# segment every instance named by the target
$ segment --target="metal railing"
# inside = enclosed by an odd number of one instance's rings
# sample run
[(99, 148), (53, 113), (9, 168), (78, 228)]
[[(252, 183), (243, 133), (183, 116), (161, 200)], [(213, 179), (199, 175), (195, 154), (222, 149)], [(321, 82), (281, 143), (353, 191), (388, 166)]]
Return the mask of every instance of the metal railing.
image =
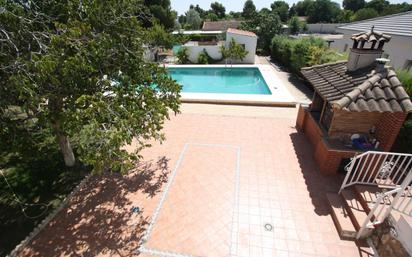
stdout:
[(388, 152), (368, 151), (352, 158), (350, 163), (345, 168), (347, 173), (339, 192), (340, 192), (345, 188), (355, 184), (374, 185), (392, 188), (400, 186), (406, 177), (412, 170), (412, 154), (396, 153)]
[(372, 204), (372, 207), (368, 215), (363, 222), (358, 232), (357, 231), (356, 239), (359, 239), (364, 233), (367, 228), (371, 229), (375, 225), (380, 224), (389, 214), (391, 210), (393, 201), (391, 203), (390, 198), (392, 195), (396, 194), (401, 191), (403, 189), (399, 187), (384, 193), (380, 194)]
[(357, 239), (364, 235), (366, 229), (383, 222), (393, 209), (408, 215), (412, 215), (412, 154), (395, 153), (387, 152), (368, 151), (352, 158), (350, 163), (346, 167), (347, 173), (340, 189), (339, 193), (347, 187), (358, 184), (369, 185), (373, 185), (388, 188), (389, 191), (379, 194), (376, 199), (370, 205), (370, 211), (361, 226), (357, 234)]

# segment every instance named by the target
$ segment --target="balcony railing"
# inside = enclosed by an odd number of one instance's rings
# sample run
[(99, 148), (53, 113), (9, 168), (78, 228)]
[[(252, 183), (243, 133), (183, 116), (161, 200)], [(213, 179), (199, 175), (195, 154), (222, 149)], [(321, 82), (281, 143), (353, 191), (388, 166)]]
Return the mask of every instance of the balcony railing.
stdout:
[(386, 188), (387, 191), (380, 194), (370, 205), (370, 211), (367, 217), (363, 222), (360, 229), (357, 234), (357, 238), (361, 237), (367, 228), (373, 228), (373, 226), (382, 222), (388, 217), (392, 210), (396, 210), (411, 217), (412, 213), (412, 154), (395, 153), (387, 152), (368, 151), (352, 158), (350, 163), (346, 167), (347, 173), (343, 183), (339, 192), (350, 186), (358, 184), (377, 186), (382, 188)]

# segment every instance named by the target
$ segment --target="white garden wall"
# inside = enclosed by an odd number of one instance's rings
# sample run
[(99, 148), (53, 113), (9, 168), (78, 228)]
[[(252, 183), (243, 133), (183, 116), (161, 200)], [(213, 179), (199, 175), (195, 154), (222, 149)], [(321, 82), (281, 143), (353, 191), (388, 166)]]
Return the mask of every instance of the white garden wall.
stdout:
[(241, 44), (245, 46), (245, 50), (249, 52), (243, 60), (244, 61), (238, 60), (233, 60), (233, 64), (254, 64), (255, 60), (255, 55), (257, 43), (257, 37), (255, 36), (245, 35), (236, 33), (226, 32), (226, 41), (224, 42), (220, 42), (216, 45), (198, 45), (198, 42), (187, 42), (183, 47), (188, 49), (189, 60), (193, 63), (198, 63), (198, 57), (200, 53), (204, 50), (208, 51), (207, 52), (213, 59), (218, 60), (222, 59), (222, 56), (220, 52), (220, 48), (223, 43), (227, 47), (229, 46), (229, 42), (233, 39), (235, 40), (237, 44)]
[(210, 56), (214, 59), (217, 60), (222, 58), (222, 56), (220, 52), (220, 45), (188, 45), (190, 46), (185, 45), (184, 47), (185, 47), (188, 49), (189, 59), (192, 63), (197, 63), (198, 57), (201, 52), (205, 49), (209, 55)]

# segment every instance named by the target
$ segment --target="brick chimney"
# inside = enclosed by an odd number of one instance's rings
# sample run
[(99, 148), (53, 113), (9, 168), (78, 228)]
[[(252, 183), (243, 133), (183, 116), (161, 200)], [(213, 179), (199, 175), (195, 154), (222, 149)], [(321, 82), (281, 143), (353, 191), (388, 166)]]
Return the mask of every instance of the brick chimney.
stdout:
[(389, 41), (391, 37), (382, 33), (374, 31), (374, 26), (372, 26), (371, 31), (367, 32), (363, 32), (352, 35), (353, 45), (350, 51), (347, 66), (347, 71), (355, 71), (359, 69), (367, 67), (375, 64), (376, 59), (381, 57), (383, 52), (383, 47), (385, 43)]

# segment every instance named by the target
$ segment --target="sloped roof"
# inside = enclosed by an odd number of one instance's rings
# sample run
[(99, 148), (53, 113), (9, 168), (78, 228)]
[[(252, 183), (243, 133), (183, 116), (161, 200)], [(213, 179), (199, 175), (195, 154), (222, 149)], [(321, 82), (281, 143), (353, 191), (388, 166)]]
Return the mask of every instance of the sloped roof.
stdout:
[(227, 31), (227, 32), (240, 35), (248, 36), (252, 37), (256, 37), (256, 34), (252, 32), (243, 30), (236, 29), (230, 28)]
[(216, 30), (224, 31), (228, 30), (230, 28), (237, 28), (241, 25), (242, 21), (234, 20), (226, 20), (222, 21), (206, 21), (203, 23), (202, 30), (205, 31), (218, 31)]
[(392, 15), (375, 18), (347, 24), (337, 28), (340, 29), (360, 31), (368, 31), (374, 25), (375, 29), (383, 33), (395, 35), (399, 35), (412, 37), (412, 11), (407, 11), (409, 12), (405, 12)]
[(348, 72), (346, 67), (347, 61), (342, 62), (338, 62), (304, 68), (301, 71), (303, 75), (313, 86), (318, 94), (331, 103), (336, 108), (352, 111), (387, 112), (412, 112), (412, 102), (393, 70), (384, 69), (383, 71), (377, 72), (370, 68), (363, 69), (355, 72)]
[(383, 41), (385, 42), (389, 42), (391, 38), (391, 36), (378, 32), (374, 30), (374, 26), (372, 26), (371, 30), (367, 32), (362, 32), (355, 34), (352, 35), (351, 39), (354, 40), (358, 41), (375, 42), (379, 42)]

